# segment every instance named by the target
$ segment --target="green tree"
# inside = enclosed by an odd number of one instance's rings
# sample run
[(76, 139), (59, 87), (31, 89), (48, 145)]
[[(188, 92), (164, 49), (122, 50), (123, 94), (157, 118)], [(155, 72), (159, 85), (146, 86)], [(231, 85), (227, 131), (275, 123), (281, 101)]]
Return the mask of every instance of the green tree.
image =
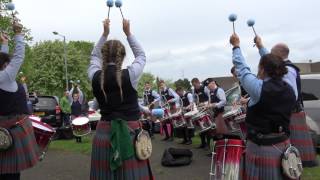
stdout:
[(154, 75), (153, 75), (150, 73), (143, 73), (139, 81), (137, 91), (138, 91), (138, 95), (139, 97), (143, 97), (144, 87), (145, 83), (147, 82), (151, 83), (151, 84), (153, 88), (153, 89), (157, 89), (156, 83)]
[[(63, 54), (64, 50), (63, 42), (59, 41), (45, 41), (36, 44), (32, 49), (29, 59), (31, 64), (28, 67), (33, 70), (28, 77), (29, 81), (28, 83), (30, 91), (35, 91), (41, 94), (50, 95), (56, 95), (61, 96), (65, 88), (65, 80), (64, 59)], [(75, 47), (73, 43), (67, 45), (68, 75), (69, 79), (77, 80), (81, 80), (81, 88), (87, 96), (92, 97), (91, 88), (90, 84), (87, 77), (87, 69), (89, 61), (88, 55), (86, 55)]]
[(183, 79), (180, 79), (174, 82), (175, 86), (177, 87), (181, 87), (186, 90), (190, 90), (191, 88), (191, 84), (189, 80), (185, 78), (186, 79), (181, 80)]

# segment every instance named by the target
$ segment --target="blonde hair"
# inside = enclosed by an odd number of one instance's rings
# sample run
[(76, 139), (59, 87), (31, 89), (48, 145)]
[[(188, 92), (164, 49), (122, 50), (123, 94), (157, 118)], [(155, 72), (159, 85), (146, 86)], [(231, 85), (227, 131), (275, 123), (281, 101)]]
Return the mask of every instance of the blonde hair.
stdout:
[(102, 48), (101, 52), (102, 54), (102, 67), (101, 80), (100, 85), (101, 83), (101, 89), (105, 97), (106, 102), (107, 101), (107, 97), (106, 90), (107, 80), (106, 76), (107, 74), (108, 66), (110, 63), (114, 63), (116, 68), (116, 81), (119, 87), (120, 91), (121, 101), (123, 101), (122, 82), (122, 66), (126, 53), (124, 45), (119, 41), (117, 40), (110, 40), (106, 42)]

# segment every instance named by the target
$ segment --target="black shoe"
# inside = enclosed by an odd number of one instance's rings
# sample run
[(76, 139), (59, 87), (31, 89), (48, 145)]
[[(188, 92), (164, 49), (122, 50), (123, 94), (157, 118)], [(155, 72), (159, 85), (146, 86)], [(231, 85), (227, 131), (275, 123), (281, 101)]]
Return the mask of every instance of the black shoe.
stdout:
[(190, 140), (186, 142), (185, 145), (191, 145), (192, 144), (192, 140)]
[(169, 137), (164, 137), (166, 138), (162, 139), (162, 141), (166, 141), (169, 140)]

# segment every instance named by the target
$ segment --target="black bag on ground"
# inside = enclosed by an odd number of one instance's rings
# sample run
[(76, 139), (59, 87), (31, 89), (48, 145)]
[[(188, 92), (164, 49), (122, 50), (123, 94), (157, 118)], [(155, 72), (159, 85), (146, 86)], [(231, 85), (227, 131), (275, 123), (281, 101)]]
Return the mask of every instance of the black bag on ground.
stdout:
[(171, 167), (178, 166), (183, 166), (188, 165), (192, 162), (192, 158), (193, 154), (191, 150), (187, 149), (179, 149), (173, 148), (169, 148), (164, 151), (162, 159), (162, 165), (165, 166)]

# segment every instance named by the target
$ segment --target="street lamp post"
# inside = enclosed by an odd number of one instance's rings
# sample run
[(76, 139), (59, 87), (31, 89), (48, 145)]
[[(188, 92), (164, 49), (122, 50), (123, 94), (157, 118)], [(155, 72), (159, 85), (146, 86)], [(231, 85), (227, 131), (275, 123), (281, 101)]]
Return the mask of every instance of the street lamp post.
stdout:
[(63, 38), (64, 48), (64, 58), (65, 70), (66, 84), (66, 88), (67, 92), (69, 90), (68, 79), (68, 75), (67, 60), (67, 53), (66, 42), (66, 38), (65, 36), (58, 33), (59, 32), (54, 31), (53, 34), (56, 35), (57, 35)]

